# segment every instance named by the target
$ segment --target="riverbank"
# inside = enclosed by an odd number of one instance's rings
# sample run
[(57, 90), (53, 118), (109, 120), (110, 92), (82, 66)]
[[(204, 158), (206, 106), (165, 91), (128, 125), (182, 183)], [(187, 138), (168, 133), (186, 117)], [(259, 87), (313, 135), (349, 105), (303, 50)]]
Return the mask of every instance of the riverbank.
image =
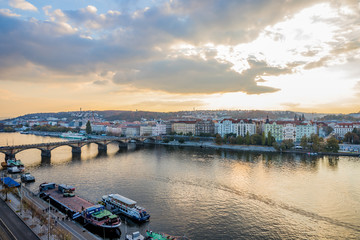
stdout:
[(220, 149), (224, 150), (243, 151), (251, 152), (274, 153), (278, 153), (299, 154), (303, 154), (315, 156), (318, 155), (341, 156), (351, 156), (360, 157), (360, 153), (348, 152), (340, 152), (336, 153), (328, 152), (321, 152), (313, 153), (308, 151), (300, 150), (287, 150), (279, 152), (273, 147), (266, 146), (246, 145), (240, 145), (222, 144), (220, 145), (213, 142), (187, 142), (181, 143), (175, 140), (168, 143), (158, 142), (157, 144), (161, 145), (170, 146), (175, 146), (190, 147), (203, 148)]

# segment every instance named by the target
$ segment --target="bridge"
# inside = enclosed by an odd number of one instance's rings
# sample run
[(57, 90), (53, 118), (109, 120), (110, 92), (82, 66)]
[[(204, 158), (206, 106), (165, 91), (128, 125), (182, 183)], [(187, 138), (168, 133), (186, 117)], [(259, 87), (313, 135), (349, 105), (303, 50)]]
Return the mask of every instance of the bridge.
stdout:
[(94, 143), (98, 145), (98, 151), (102, 153), (106, 153), (107, 149), (107, 145), (111, 143), (117, 143), (120, 149), (127, 148), (129, 141), (138, 144), (136, 145), (141, 145), (145, 142), (150, 142), (148, 143), (155, 142), (156, 137), (148, 136), (146, 137), (110, 137), (98, 139), (78, 140), (47, 143), (31, 144), (24, 145), (2, 146), (0, 148), (0, 152), (5, 154), (5, 160), (10, 159), (15, 159), (16, 154), (25, 150), (32, 149), (39, 149), (41, 152), (41, 157), (46, 158), (51, 158), (51, 151), (58, 147), (63, 146), (68, 146), (72, 148), (72, 155), (81, 155), (81, 148), (87, 144)]

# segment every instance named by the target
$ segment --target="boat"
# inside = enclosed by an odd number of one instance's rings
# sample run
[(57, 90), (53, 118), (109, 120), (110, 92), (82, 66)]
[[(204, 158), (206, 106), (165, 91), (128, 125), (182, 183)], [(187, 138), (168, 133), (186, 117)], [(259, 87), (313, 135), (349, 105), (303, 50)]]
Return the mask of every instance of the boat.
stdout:
[(90, 224), (95, 227), (107, 229), (114, 229), (120, 227), (121, 223), (120, 218), (116, 215), (107, 210), (106, 210), (104, 206), (99, 204), (100, 205), (96, 205), (86, 208), (83, 212), (82, 210), (81, 216), (83, 217), (85, 225), (86, 223)]
[(59, 136), (63, 138), (74, 139), (78, 139), (83, 140), (87, 138), (82, 134), (78, 133), (74, 133), (70, 131), (66, 132), (68, 133), (64, 133)]
[(8, 168), (11, 167), (16, 167), (21, 171), (19, 172), (23, 172), (25, 170), (25, 166), (24, 165), (21, 161), (22, 160), (14, 159), (8, 159), (6, 163), (6, 164)]
[(58, 190), (63, 194), (63, 197), (73, 197), (76, 195), (74, 194), (75, 188), (72, 186), (70, 186), (65, 184), (61, 184), (58, 186)]
[(18, 167), (14, 166), (10, 166), (12, 167), (7, 167), (8, 174), (9, 173), (13, 174), (16, 173), (20, 173), (21, 171)]
[(184, 236), (174, 236), (164, 233), (159, 233), (148, 230), (146, 230), (146, 234), (148, 238), (155, 240), (188, 240), (190, 239)]
[(125, 238), (127, 240), (143, 240), (146, 238), (142, 235), (141, 235), (139, 231), (135, 231), (137, 232), (133, 232), (132, 234), (127, 234)]
[(25, 183), (31, 182), (35, 182), (35, 177), (33, 176), (29, 173), (25, 173), (21, 175), (21, 181)]
[(145, 209), (141, 207), (136, 205), (136, 201), (134, 201), (121, 195), (117, 194), (108, 194), (110, 195), (106, 195), (102, 196), (102, 202), (108, 210), (109, 210), (115, 214), (120, 214), (120, 213), (134, 220), (139, 222), (143, 222), (149, 220), (150, 216), (146, 211)]
[(45, 200), (49, 200), (52, 205), (57, 208), (68, 216), (73, 220), (75, 220), (81, 223), (85, 226), (90, 228), (90, 230), (102, 235), (104, 231), (107, 235), (114, 235), (119, 236), (121, 233), (119, 227), (121, 224), (120, 218), (116, 215), (105, 209), (104, 205), (96, 205), (74, 194), (75, 188), (72, 186), (64, 184), (46, 183), (42, 183), (39, 187), (39, 197)]

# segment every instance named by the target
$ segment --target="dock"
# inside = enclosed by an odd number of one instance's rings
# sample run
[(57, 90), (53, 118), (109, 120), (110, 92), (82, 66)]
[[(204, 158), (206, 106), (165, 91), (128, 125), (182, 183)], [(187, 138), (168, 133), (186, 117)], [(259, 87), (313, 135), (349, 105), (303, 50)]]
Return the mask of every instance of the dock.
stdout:
[(40, 197), (45, 199), (50, 199), (50, 203), (55, 206), (60, 210), (65, 213), (70, 217), (74, 219), (75, 218), (85, 209), (94, 205), (94, 204), (76, 195), (72, 197), (64, 197), (62, 192), (58, 191), (58, 186), (57, 184), (55, 189), (51, 189), (45, 190), (41, 193)]

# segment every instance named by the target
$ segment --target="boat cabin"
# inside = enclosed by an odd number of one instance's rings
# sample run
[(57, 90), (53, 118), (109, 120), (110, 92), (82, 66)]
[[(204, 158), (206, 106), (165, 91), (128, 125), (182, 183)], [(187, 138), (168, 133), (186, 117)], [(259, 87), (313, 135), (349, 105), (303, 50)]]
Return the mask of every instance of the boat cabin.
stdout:
[(134, 208), (136, 204), (136, 201), (134, 201), (121, 195), (117, 194), (110, 194), (109, 197), (111, 199), (110, 201), (116, 204), (124, 205), (131, 208)]
[(52, 189), (55, 189), (55, 183), (42, 183), (44, 184), (40, 184), (39, 189), (40, 191), (44, 191)]

